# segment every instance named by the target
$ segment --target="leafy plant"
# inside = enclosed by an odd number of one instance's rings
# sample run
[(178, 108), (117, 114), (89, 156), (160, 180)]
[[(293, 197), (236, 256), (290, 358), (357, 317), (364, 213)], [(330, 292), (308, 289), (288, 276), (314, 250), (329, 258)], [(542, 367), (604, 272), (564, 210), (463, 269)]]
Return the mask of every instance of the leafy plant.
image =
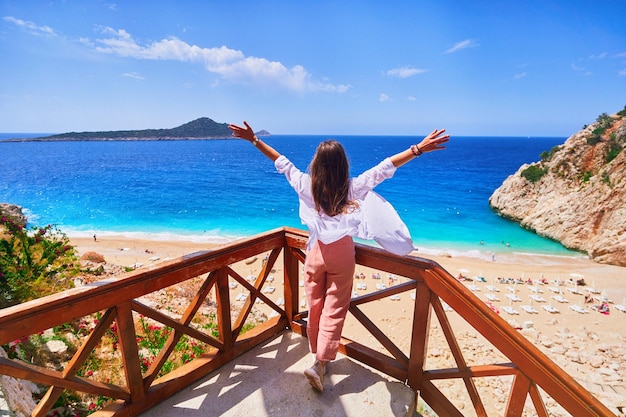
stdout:
[(590, 171), (586, 171), (582, 174), (581, 179), (583, 183), (585, 183), (589, 182), (589, 181), (593, 175), (594, 174)]
[(537, 164), (533, 164), (528, 167), (521, 172), (521, 176), (528, 180), (529, 182), (534, 183), (540, 180), (548, 171), (546, 168), (544, 168)]
[(76, 258), (74, 249), (69, 243), (69, 238), (55, 226), (35, 227), (29, 230), (7, 217), (0, 217), (0, 305), (5, 306), (41, 297), (72, 287), (74, 282), (69, 278), (77, 274), (79, 270), (75, 265)]
[(616, 140), (612, 140), (610, 141), (609, 142), (609, 146), (607, 152), (606, 158), (605, 158), (607, 163), (611, 162), (611, 161), (617, 157), (622, 150), (623, 148), (621, 144), (619, 144)]
[(543, 162), (547, 162), (551, 160), (555, 153), (559, 151), (561, 148), (561, 146), (557, 146), (554, 146), (549, 152), (545, 151), (540, 154), (541, 159)]

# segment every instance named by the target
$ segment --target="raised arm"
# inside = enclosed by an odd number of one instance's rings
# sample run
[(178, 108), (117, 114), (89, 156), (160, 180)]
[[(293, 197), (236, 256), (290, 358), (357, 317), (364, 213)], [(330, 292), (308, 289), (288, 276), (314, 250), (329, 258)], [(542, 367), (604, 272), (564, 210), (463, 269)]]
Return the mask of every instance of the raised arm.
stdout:
[(398, 153), (390, 157), (391, 161), (395, 167), (399, 167), (424, 153), (445, 149), (444, 144), (449, 141), (449, 135), (444, 135), (446, 129), (440, 130), (435, 129), (420, 142), (419, 144), (413, 145), (408, 149)]
[(244, 122), (245, 128), (231, 123), (228, 127), (232, 130), (233, 136), (241, 138), (246, 140), (250, 142), (262, 152), (266, 156), (271, 160), (274, 161), (281, 155), (274, 148), (262, 141), (256, 136), (251, 128), (245, 120)]

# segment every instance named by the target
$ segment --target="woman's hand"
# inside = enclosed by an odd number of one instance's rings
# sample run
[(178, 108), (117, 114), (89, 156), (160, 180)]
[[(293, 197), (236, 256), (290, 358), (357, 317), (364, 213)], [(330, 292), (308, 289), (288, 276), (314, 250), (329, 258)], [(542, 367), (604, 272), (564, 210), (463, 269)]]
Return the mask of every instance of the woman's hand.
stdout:
[(234, 124), (229, 124), (229, 129), (231, 129), (233, 133), (231, 134), (235, 137), (241, 138), (246, 140), (253, 144), (258, 150), (271, 160), (275, 161), (281, 154), (268, 144), (261, 140), (257, 137), (252, 129), (245, 120), (244, 122), (245, 128)]
[(253, 142), (255, 138), (255, 134), (251, 127), (250, 127), (246, 121), (244, 121), (245, 128), (231, 123), (228, 127), (233, 132), (232, 135), (236, 137), (244, 139), (250, 142)]
[(449, 141), (449, 135), (442, 135), (445, 133), (445, 129), (439, 130), (435, 129), (422, 140), (417, 146), (419, 151), (422, 153), (446, 149), (445, 148), (444, 144)]

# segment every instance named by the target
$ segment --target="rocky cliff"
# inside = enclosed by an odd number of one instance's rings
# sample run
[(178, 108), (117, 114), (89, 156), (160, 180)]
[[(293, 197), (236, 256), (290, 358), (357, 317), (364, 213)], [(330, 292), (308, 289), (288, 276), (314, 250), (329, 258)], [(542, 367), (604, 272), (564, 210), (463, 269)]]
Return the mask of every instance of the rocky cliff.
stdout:
[(27, 225), (27, 220), (26, 216), (22, 213), (22, 207), (13, 204), (7, 203), (0, 203), (0, 217), (5, 217), (5, 216), (23, 227)]
[(508, 177), (489, 199), (490, 206), (504, 217), (517, 221), (524, 227), (546, 237), (559, 241), (568, 248), (586, 252), (596, 262), (626, 266), (626, 149), (626, 107), (615, 115), (602, 114), (595, 122), (568, 138), (564, 144), (542, 153), (540, 162), (520, 167), (516, 173)]

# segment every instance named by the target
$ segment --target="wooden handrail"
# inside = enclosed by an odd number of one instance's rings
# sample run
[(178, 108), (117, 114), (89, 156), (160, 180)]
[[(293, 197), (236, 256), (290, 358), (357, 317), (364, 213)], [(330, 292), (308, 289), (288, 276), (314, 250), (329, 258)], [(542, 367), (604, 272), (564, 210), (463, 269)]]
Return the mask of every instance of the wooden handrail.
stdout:
[[(94, 314), (101, 314), (100, 320), (62, 372), (15, 360), (0, 359), (0, 373), (36, 382), (50, 387), (33, 412), (32, 416), (45, 416), (65, 389), (109, 397), (113, 402), (93, 416), (137, 415), (252, 348), (287, 329), (306, 336), (306, 311), (300, 311), (298, 286), (307, 233), (297, 229), (280, 228), (207, 251), (194, 253), (168, 262), (0, 310), (0, 345)], [(435, 380), (458, 379), (463, 381), (477, 416), (486, 416), (485, 406), (475, 385), (476, 378), (513, 376), (505, 415), (521, 416), (526, 399), (530, 398), (539, 416), (548, 416), (539, 388), (574, 416), (612, 416), (611, 412), (579, 384), (435, 262), (412, 256), (400, 257), (372, 247), (356, 244), (356, 264), (407, 278), (408, 282), (352, 299), (349, 311), (382, 346), (381, 352), (349, 338), (342, 338), (340, 352), (407, 384), (440, 416), (462, 416), (461, 410), (434, 385)], [(364, 312), (362, 305), (402, 292), (414, 292), (411, 344), (407, 352), (395, 344), (386, 329), (378, 327)], [(124, 380), (119, 383), (97, 381), (79, 374), (81, 367), (114, 322), (119, 340)], [(468, 366), (443, 307), (442, 301), (448, 305), (511, 362)], [(138, 301), (141, 296), (206, 275), (180, 318), (172, 318)], [(164, 346), (147, 369), (141, 370), (134, 319), (139, 313), (172, 329)], [(456, 364), (456, 368), (430, 369), (425, 368), (431, 320), (434, 316), (438, 320)], [(209, 350), (199, 357), (162, 376), (162, 369), (183, 335), (203, 342)], [(218, 337), (192, 325), (192, 320), (212, 289), (216, 290)], [(284, 307), (278, 306), (261, 291), (281, 252), (283, 261)], [(268, 252), (270, 256), (252, 284), (230, 267), (235, 263)], [(257, 298), (262, 300), (278, 315), (244, 333), (240, 332)], [(236, 280), (250, 295), (232, 318), (228, 279)]]

